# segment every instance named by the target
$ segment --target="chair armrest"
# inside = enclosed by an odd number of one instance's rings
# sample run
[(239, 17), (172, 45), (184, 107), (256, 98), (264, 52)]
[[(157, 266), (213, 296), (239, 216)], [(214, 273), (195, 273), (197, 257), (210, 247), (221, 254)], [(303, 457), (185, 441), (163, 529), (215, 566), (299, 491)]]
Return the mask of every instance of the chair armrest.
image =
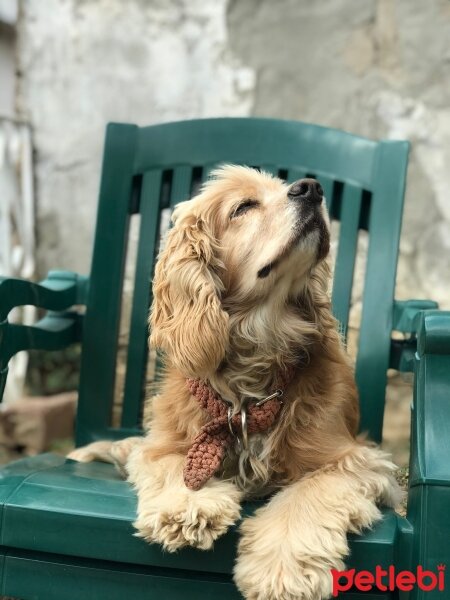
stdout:
[(0, 322), (4, 321), (12, 309), (17, 306), (30, 305), (56, 311), (66, 310), (74, 305), (81, 305), (86, 303), (88, 284), (88, 278), (69, 271), (50, 271), (45, 280), (39, 283), (13, 278), (0, 278)]
[(410, 568), (420, 565), (425, 569), (435, 569), (438, 563), (450, 564), (450, 547), (448, 543), (450, 536), (450, 384), (450, 311), (429, 310), (423, 312), (416, 318), (417, 334), (417, 349), (415, 360), (414, 396), (411, 419), (411, 447), (407, 515), (407, 520), (411, 526), (403, 530), (399, 546), (401, 555), (407, 559)]
[(416, 335), (417, 325), (417, 321), (422, 311), (438, 308), (438, 304), (430, 300), (409, 300), (405, 301), (394, 301), (393, 310), (393, 321), (392, 330), (404, 334), (403, 339), (396, 338), (391, 340), (390, 367), (402, 372), (412, 372), (414, 369), (414, 361), (417, 344)]
[(394, 301), (393, 312), (393, 323), (392, 330), (404, 333), (416, 333), (416, 323), (415, 321), (419, 313), (424, 310), (437, 309), (438, 307), (438, 303), (430, 300), (409, 300), (405, 301)]
[(62, 349), (74, 343), (81, 341), (82, 315), (66, 312), (68, 313), (49, 313), (34, 325), (25, 325), (13, 324), (6, 321), (0, 322), (0, 403), (2, 399), (8, 373), (8, 363), (11, 357), (23, 350), (41, 349), (50, 351)]
[(417, 349), (415, 361), (415, 373), (414, 396), (412, 411), (412, 428), (410, 478), (410, 488), (419, 485), (431, 485), (450, 486), (450, 321), (450, 311), (429, 310), (422, 313), (417, 320)]
[[(76, 313), (62, 312), (75, 305), (85, 304), (87, 295), (88, 279), (75, 273), (63, 271), (51, 271), (43, 282), (37, 283), (11, 278), (0, 278), (0, 403), (2, 399), (8, 373), (8, 362), (18, 351), (35, 349), (52, 350), (62, 349), (81, 340), (81, 328), (82, 316)], [(50, 312), (42, 319), (33, 325), (22, 325), (8, 322), (8, 314), (16, 306), (31, 305), (49, 310), (59, 312)]]

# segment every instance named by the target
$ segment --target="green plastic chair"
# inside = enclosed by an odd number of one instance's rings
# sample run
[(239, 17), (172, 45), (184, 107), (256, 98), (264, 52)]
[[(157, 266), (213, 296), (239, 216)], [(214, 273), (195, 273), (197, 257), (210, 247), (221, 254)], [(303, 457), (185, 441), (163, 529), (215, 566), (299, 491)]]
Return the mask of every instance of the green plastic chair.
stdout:
[[(409, 143), (396, 141), (375, 142), (331, 129), (297, 122), (262, 119), (206, 119), (143, 127), (112, 123), (107, 128), (92, 269), (89, 277), (54, 270), (39, 284), (13, 279), (0, 279), (0, 394), (6, 381), (8, 360), (18, 351), (37, 348), (55, 350), (82, 341), (82, 358), (76, 440), (78, 445), (105, 438), (117, 439), (138, 433), (147, 362), (147, 314), (151, 296), (150, 286), (162, 211), (187, 198), (216, 165), (226, 162), (257, 166), (291, 181), (307, 175), (320, 179), (332, 219), (341, 221), (332, 300), (344, 335), (347, 331), (358, 231), (368, 230), (369, 242), (356, 373), (362, 407), (362, 427), (377, 441), (381, 440), (387, 368), (415, 371), (411, 445), (411, 462), (407, 518), (386, 509), (383, 521), (361, 536), (351, 535), (348, 567), (373, 571), (377, 565), (413, 570), (419, 565), (435, 572), (438, 563), (450, 563), (450, 313), (438, 311), (431, 301), (394, 302), (394, 290)], [(0, 593), (19, 598), (48, 600), (115, 599), (236, 599), (240, 597), (231, 580), (237, 537), (236, 527), (218, 541), (211, 552), (188, 549), (171, 556), (133, 536), (136, 496), (110, 465), (100, 463), (80, 464), (49, 453), (13, 463), (0, 470)], [(130, 216), (140, 213), (140, 227), (121, 427), (113, 427), (111, 421), (124, 269)], [(48, 310), (43, 319), (31, 327), (9, 323), (6, 317), (14, 306), (31, 304)], [(442, 593), (414, 590), (399, 597), (417, 600), (443, 598)], [(399, 598), (397, 590), (370, 595), (371, 600)], [(392, 330), (406, 333), (405, 341), (391, 341)], [(364, 594), (354, 589), (345, 594), (351, 600), (360, 600)], [(75, 305), (86, 305), (85, 316), (70, 310)], [(244, 512), (254, 511), (254, 504), (245, 505)]]

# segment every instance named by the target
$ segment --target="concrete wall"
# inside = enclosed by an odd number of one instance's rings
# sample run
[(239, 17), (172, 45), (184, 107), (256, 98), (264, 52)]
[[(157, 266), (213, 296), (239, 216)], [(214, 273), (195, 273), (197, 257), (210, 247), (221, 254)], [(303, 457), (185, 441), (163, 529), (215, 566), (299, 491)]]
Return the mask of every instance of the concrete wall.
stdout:
[(15, 63), (15, 26), (17, 21), (18, 11), (17, 0), (0, 0), (0, 116), (5, 117), (10, 117), (14, 115), (15, 105), (15, 86), (16, 82)]
[(37, 165), (38, 225), (39, 266), (42, 272), (54, 264), (86, 273), (89, 268), (96, 208), (100, 164), (105, 124), (110, 120), (143, 124), (179, 119), (220, 115), (246, 115), (250, 113), (254, 80), (253, 72), (242, 66), (232, 53), (228, 40), (225, 0), (93, 0), (86, 2), (75, 0), (29, 0), (23, 2), (19, 33), (19, 108), (33, 123)]
[(29, 0), (22, 2), (19, 32), (19, 108), (29, 117), (34, 128), (37, 170), (39, 264), (42, 270), (57, 265), (87, 272), (90, 258), (104, 124), (107, 120), (132, 121), (142, 124), (181, 118), (226, 115), (260, 115), (307, 120), (372, 137), (408, 138), (413, 142), (398, 280), (398, 297), (433, 297), (450, 308), (450, 169), (450, 44), (450, 3), (446, 0), (276, 0), (89, 0)]
[(15, 98), (15, 72), (14, 67), (15, 63), (14, 50), (14, 36), (9, 28), (5, 26), (0, 22), (0, 116), (11, 116), (14, 114)]

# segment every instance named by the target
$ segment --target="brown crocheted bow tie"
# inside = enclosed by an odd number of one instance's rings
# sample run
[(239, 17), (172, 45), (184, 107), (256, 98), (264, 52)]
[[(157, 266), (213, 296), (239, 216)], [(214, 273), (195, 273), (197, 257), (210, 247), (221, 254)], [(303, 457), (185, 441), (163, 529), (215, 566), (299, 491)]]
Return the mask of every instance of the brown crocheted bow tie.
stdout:
[[(246, 426), (247, 432), (243, 432), (242, 414), (229, 415), (229, 405), (205, 382), (198, 379), (187, 379), (187, 385), (192, 395), (196, 397), (200, 405), (211, 416), (211, 420), (201, 428), (188, 452), (184, 470), (184, 480), (187, 487), (193, 490), (199, 490), (217, 471), (221, 465), (227, 450), (233, 443), (236, 436), (240, 436), (248, 432), (249, 434), (266, 431), (273, 425), (282, 405), (280, 398), (282, 392), (277, 391), (265, 400), (257, 403), (250, 403), (246, 410)], [(294, 372), (289, 371), (280, 383), (286, 386), (288, 381), (292, 378)]]

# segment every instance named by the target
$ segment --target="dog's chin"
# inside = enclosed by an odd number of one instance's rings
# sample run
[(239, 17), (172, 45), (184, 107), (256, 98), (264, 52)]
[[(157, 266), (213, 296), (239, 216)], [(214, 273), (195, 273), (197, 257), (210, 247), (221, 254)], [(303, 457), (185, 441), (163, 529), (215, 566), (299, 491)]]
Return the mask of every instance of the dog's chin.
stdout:
[(319, 215), (314, 215), (310, 220), (303, 224), (300, 228), (296, 228), (292, 237), (284, 252), (285, 258), (295, 257), (293, 258), (302, 262), (309, 260), (311, 268), (328, 255), (330, 248), (330, 236), (328, 228), (323, 218)]
[(289, 297), (297, 295), (305, 286), (310, 276), (311, 271), (320, 260), (324, 251), (322, 247), (323, 242), (319, 231), (315, 229), (289, 243), (289, 247), (286, 246), (283, 253), (273, 265), (271, 276), (267, 278), (266, 293), (270, 296), (274, 296), (279, 297), (285, 295)]
[(315, 264), (324, 259), (328, 255), (330, 248), (330, 234), (328, 226), (320, 211), (314, 211), (307, 220), (296, 225), (292, 242), (293, 249), (308, 253), (313, 256)]
[(328, 255), (330, 244), (329, 231), (324, 221), (306, 229), (301, 230), (295, 229), (290, 239), (274, 259), (258, 271), (258, 278), (261, 282), (267, 280), (266, 290), (270, 290), (273, 286), (286, 289), (290, 287), (298, 288), (303, 286), (305, 278), (316, 265)]

